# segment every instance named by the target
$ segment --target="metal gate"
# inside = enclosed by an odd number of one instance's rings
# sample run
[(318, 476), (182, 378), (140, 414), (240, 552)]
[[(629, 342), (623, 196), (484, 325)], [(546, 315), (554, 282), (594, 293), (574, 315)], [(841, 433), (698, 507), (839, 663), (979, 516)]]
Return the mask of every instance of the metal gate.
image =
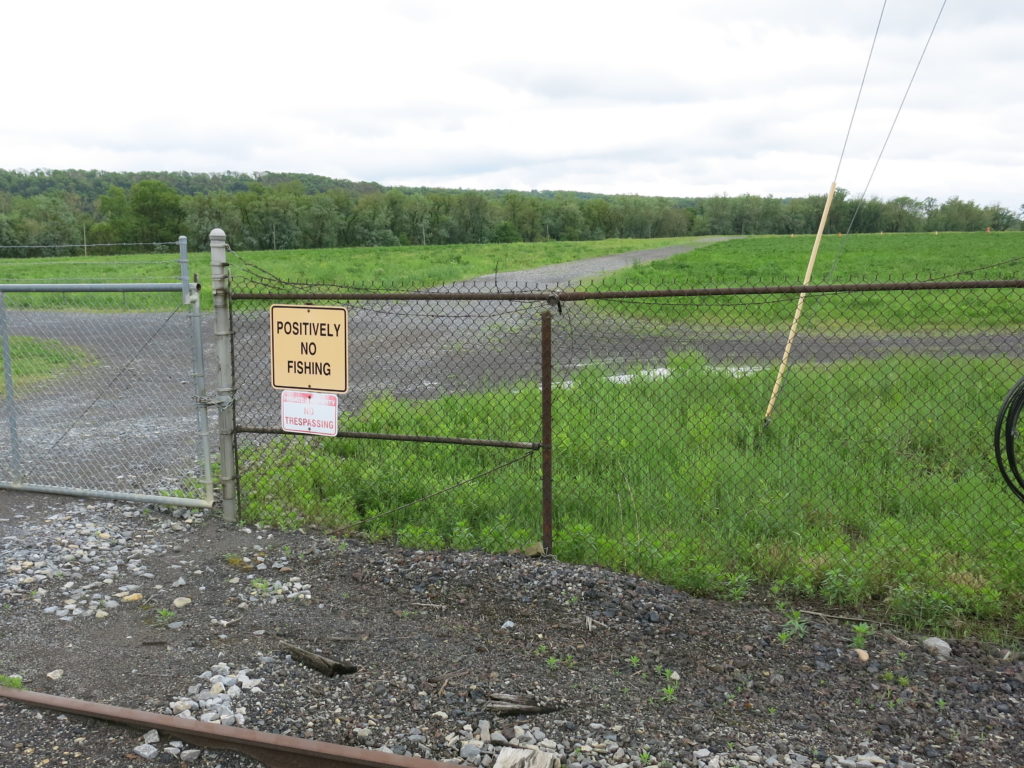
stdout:
[(199, 285), (189, 280), (187, 240), (179, 238), (180, 279), (176, 282), (126, 283), (0, 284), (0, 342), (3, 373), (0, 415), (0, 489), (40, 492), (211, 509), (213, 502)]

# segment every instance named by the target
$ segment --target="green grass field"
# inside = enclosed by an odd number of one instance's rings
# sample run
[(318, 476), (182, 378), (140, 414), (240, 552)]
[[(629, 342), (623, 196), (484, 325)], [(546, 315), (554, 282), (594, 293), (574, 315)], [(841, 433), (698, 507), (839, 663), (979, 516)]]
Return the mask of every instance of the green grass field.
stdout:
[[(560, 558), (629, 570), (704, 594), (737, 598), (757, 585), (839, 606), (871, 606), (912, 627), (961, 630), (994, 622), (1006, 632), (1024, 633), (1024, 514), (999, 479), (992, 462), (991, 431), (999, 402), (1022, 370), (1017, 359), (894, 355), (883, 359), (795, 365), (787, 381), (782, 411), (766, 431), (761, 422), (774, 370), (738, 378), (710, 369), (700, 357), (675, 357), (669, 378), (618, 384), (596, 366), (575, 373), (572, 388), (555, 391), (555, 551)], [(368, 536), (395, 536), (403, 545), (474, 547), (502, 551), (531, 544), (540, 537), (537, 456), (398, 512), (391, 511), (516, 457), (496, 449), (288, 437), (259, 450), (243, 439), (243, 489), (246, 519), (284, 526), (317, 525), (331, 530), (352, 524)], [(377, 286), (423, 287), (484, 274), (655, 246), (678, 240), (360, 249), (239, 254), (230, 258), (254, 264), (285, 280), (366, 288)], [(901, 281), (932, 277), (948, 279), (1017, 279), (1024, 233), (861, 236), (826, 239), (813, 282)], [(1015, 331), (1021, 326), (1015, 290), (869, 295), (812, 296), (802, 329), (812, 333)], [(413, 402), (388, 398), (370, 403), (341, 429), (537, 441), (539, 401), (535, 382), (517, 387)], [(759, 237), (708, 246), (685, 255), (607, 276), (593, 286), (606, 289), (798, 284), (813, 238)], [(602, 302), (602, 311), (703, 328), (786, 328), (792, 315), (795, 296)], [(0, 281), (84, 280), (61, 273), (59, 259), (0, 260)], [(130, 294), (98, 301), (86, 294), (61, 299), (89, 309), (143, 309)], [(134, 261), (133, 278), (173, 281), (177, 264), (151, 265), (152, 256)], [(201, 282), (209, 280), (205, 254), (193, 255)], [(51, 298), (7, 296), (8, 305)]]
[[(48, 379), (69, 367), (89, 363), (90, 357), (84, 350), (53, 340), (14, 336), (10, 340), (13, 386), (15, 393), (19, 393), (39, 382)], [(0, 394), (4, 394), (6, 390), (3, 361), (0, 359)]]
[[(429, 287), (487, 274), (692, 241), (695, 237), (658, 240), (623, 240), (254, 252), (233, 254), (236, 291), (247, 288), (245, 263), (289, 282), (344, 286), (356, 289)], [(860, 235), (824, 238), (812, 283), (900, 281), (946, 277), (950, 279), (1016, 279), (1022, 275), (1024, 232), (978, 233)], [(966, 329), (1002, 329), (1016, 327), (1020, 317), (1002, 291), (967, 291), (952, 297), (927, 291), (896, 296), (878, 293), (810, 297), (802, 325), (803, 331), (838, 335), (871, 330), (953, 332)], [(589, 287), (610, 290), (800, 284), (814, 237), (765, 236), (709, 245), (670, 259), (627, 269), (592, 282)], [(177, 281), (177, 254), (121, 257), (0, 259), (0, 282)], [(726, 297), (709, 300), (626, 300), (606, 303), (608, 311), (624, 314), (643, 312), (646, 319), (740, 327), (780, 327), (791, 319), (796, 297)], [(104, 311), (168, 311), (181, 301), (175, 294), (158, 295), (120, 294), (8, 294), (9, 307), (98, 309)], [(191, 268), (203, 285), (209, 286), (209, 253), (191, 253)], [(209, 307), (208, 291), (204, 291), (204, 307)]]
[[(1024, 232), (859, 235), (824, 238), (811, 283), (824, 284), (929, 280), (983, 280), (1022, 279), (1024, 269)], [(954, 332), (969, 329), (1002, 329), (1019, 327), (1021, 318), (1014, 302), (1007, 302), (1004, 289), (953, 293), (927, 291), (902, 294), (870, 293), (809, 296), (801, 328), (805, 331), (839, 335), (877, 330)], [(814, 238), (771, 236), (718, 243), (665, 260), (627, 269), (594, 281), (588, 288), (602, 290), (801, 285)], [(643, 312), (644, 316), (666, 322), (681, 322), (734, 327), (785, 327), (792, 318), (797, 296), (726, 296), (696, 301), (689, 299), (626, 300), (607, 303), (609, 311), (625, 314)]]
[[(286, 282), (346, 286), (354, 289), (395, 288), (412, 289), (423, 288), (493, 273), (524, 269), (629, 251), (693, 242), (697, 237), (642, 240), (618, 240), (437, 246), (418, 246), (228, 253), (238, 291), (245, 288), (246, 264), (261, 269)], [(107, 282), (174, 282), (180, 279), (176, 253), (160, 255), (107, 256), (0, 259), (0, 283)], [(132, 294), (8, 294), (8, 305), (15, 307), (99, 309), (105, 311), (145, 310), (163, 311), (181, 302), (173, 293), (160, 296)], [(204, 287), (204, 306), (209, 307), (210, 264), (208, 252), (190, 253), (190, 270)]]
[[(672, 359), (669, 378), (615, 383), (598, 367), (584, 369), (555, 398), (555, 553), (564, 560), (599, 564), (648, 576), (703, 594), (738, 597), (755, 585), (844, 607), (871, 606), (914, 628), (955, 629), (969, 623), (999, 622), (1024, 631), (1024, 511), (1002, 486), (991, 457), (991, 423), (1016, 364), (1006, 359), (899, 357), (795, 367), (787, 384), (785, 411), (766, 431), (759, 425), (774, 371), (738, 378), (710, 368), (696, 355)], [(353, 526), (370, 536), (394, 536), (407, 547), (475, 547), (497, 551), (526, 546), (540, 538), (538, 464), (536, 458), (392, 514), (377, 516), (463, 480), (511, 457), (490, 449), (353, 440), (286, 439), (269, 449), (276, 475), (256, 470), (243, 476), (246, 519), (284, 525)], [(488, 393), (452, 395), (425, 402), (379, 399), (341, 429), (536, 440), (540, 407), (535, 384)], [(261, 453), (253, 448), (244, 453), (251, 462)]]

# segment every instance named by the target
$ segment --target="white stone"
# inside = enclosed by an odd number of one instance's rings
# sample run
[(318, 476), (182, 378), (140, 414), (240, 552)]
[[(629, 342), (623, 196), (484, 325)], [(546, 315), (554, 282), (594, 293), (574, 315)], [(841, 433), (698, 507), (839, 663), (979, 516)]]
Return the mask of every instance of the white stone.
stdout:
[(502, 749), (494, 763), (493, 768), (559, 768), (559, 761), (556, 755), (545, 752), (527, 749), (520, 749), (512, 747), (507, 747)]
[(152, 760), (159, 754), (159, 750), (150, 744), (142, 744), (134, 747), (132, 752), (147, 760)]
[(929, 637), (922, 640), (922, 646), (930, 653), (940, 658), (949, 658), (952, 653), (952, 649), (948, 642), (938, 637)]
[(174, 608), (182, 608), (187, 606), (192, 603), (192, 599), (188, 597), (178, 597), (173, 600), (172, 604)]

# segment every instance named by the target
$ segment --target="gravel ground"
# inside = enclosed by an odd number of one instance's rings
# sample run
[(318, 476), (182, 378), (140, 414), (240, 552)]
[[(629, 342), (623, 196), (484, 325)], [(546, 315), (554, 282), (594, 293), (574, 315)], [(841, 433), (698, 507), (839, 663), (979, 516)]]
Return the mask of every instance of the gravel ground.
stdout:
[[(954, 638), (949, 659), (931, 653), (918, 638), (880, 626), (866, 639), (866, 659), (851, 648), (852, 624), (803, 611), (799, 624), (775, 605), (707, 600), (607, 570), (512, 554), (416, 552), (373, 543), (225, 526), (215, 519), (129, 505), (0, 493), (0, 674), (19, 674), (33, 690), (269, 731), (485, 767), (506, 743), (552, 752), (573, 768), (668, 766), (1023, 766), (1024, 664), (1014, 652)], [(141, 733), (0, 703), (0, 766), (137, 766), (147, 761), (208, 766), (253, 766), (248, 758), (160, 740), (145, 746)], [(293, 661), (282, 640), (357, 665), (357, 673), (327, 678)], [(494, 694), (529, 696), (551, 711), (523, 716), (494, 711)]]

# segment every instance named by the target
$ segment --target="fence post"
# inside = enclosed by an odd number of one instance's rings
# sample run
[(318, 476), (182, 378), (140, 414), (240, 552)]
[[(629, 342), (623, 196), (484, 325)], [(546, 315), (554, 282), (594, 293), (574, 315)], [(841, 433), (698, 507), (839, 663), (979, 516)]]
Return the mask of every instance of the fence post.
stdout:
[(178, 238), (183, 300), (189, 307), (189, 318), (191, 334), (193, 393), (196, 405), (196, 415), (198, 434), (198, 458), (202, 476), (204, 499), (209, 502), (213, 501), (214, 495), (211, 463), (209, 421), (207, 408), (205, 366), (202, 332), (202, 323), (200, 293), (198, 284), (194, 285), (189, 279), (189, 262), (186, 236), (182, 236)]
[(228, 522), (237, 522), (239, 518), (237, 472), (237, 460), (235, 448), (234, 372), (233, 367), (233, 337), (230, 295), (230, 276), (226, 256), (226, 236), (223, 230), (216, 228), (210, 232), (211, 267), (215, 341), (219, 370), (216, 402), (219, 408), (220, 479), (222, 488), (223, 518)]
[(545, 554), (551, 554), (553, 546), (553, 533), (552, 512), (553, 508), (552, 429), (552, 314), (550, 309), (545, 309), (541, 314), (541, 422), (542, 434), (541, 438), (542, 464), (542, 544)]
[(18, 435), (16, 407), (14, 397), (13, 374), (13, 363), (11, 351), (11, 340), (7, 322), (4, 293), (0, 290), (0, 346), (2, 346), (2, 360), (4, 372), (5, 399), (11, 444), (11, 479), (17, 483), (21, 480), (19, 439)]
[(179, 252), (179, 263), (180, 279), (182, 286), (182, 304), (189, 304), (190, 283), (189, 278), (189, 265), (187, 243), (187, 236), (179, 236), (178, 240)]

